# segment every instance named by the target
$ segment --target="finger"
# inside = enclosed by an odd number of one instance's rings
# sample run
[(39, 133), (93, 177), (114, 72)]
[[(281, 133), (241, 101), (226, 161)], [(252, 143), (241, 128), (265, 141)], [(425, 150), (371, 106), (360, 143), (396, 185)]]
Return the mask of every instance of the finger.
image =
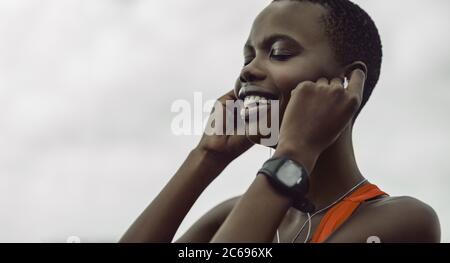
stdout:
[(348, 84), (347, 91), (353, 94), (359, 98), (362, 99), (364, 89), (364, 85), (366, 77), (364, 71), (358, 68), (359, 69), (355, 69), (352, 73)]
[(316, 83), (318, 85), (329, 85), (329, 80), (327, 78), (321, 77), (323, 78), (318, 79)]
[(225, 94), (227, 95), (225, 96), (232, 98), (236, 98), (235, 90), (233, 89), (231, 90)]
[(344, 88), (344, 84), (343, 86), (344, 80), (340, 78), (335, 78), (330, 81), (330, 85), (334, 88)]
[(227, 100), (231, 100), (233, 101), (237, 100), (235, 93), (235, 89), (231, 90), (219, 98), (218, 101), (223, 102), (221, 103), (225, 103)]

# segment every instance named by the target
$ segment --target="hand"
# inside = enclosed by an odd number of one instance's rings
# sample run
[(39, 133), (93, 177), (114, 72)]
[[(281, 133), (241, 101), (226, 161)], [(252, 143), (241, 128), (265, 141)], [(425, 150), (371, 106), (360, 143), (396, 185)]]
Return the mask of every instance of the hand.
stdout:
[(361, 105), (365, 79), (365, 72), (359, 68), (352, 71), (347, 89), (344, 89), (342, 79), (338, 78), (333, 79), (329, 82), (327, 78), (321, 78), (316, 82), (306, 81), (299, 84), (291, 93), (291, 97), (285, 111), (280, 130), (280, 138), (275, 155), (289, 154), (299, 158), (301, 163), (306, 151), (310, 155), (306, 157), (309, 161), (316, 160), (321, 153), (338, 138), (342, 131), (350, 122)]
[[(223, 113), (229, 115), (223, 117), (222, 127), (225, 129), (227, 124), (234, 120), (235, 129), (232, 135), (226, 135), (223, 130), (223, 135), (215, 134), (211, 135), (204, 133), (197, 148), (210, 154), (220, 161), (229, 163), (253, 146), (253, 144), (245, 135), (238, 135), (237, 131), (236, 118), (240, 118), (237, 109), (233, 112), (226, 111), (226, 101), (236, 101), (237, 99), (233, 90), (229, 91), (229, 92), (217, 99), (217, 102), (222, 105)], [(214, 109), (212, 110), (208, 124), (212, 120)]]

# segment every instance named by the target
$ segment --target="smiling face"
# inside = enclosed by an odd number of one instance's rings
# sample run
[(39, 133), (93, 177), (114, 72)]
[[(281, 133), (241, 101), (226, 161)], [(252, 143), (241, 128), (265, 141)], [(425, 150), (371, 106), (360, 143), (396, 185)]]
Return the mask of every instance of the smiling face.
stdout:
[[(245, 65), (236, 84), (235, 91), (236, 95), (242, 100), (248, 95), (261, 95), (266, 98), (272, 96), (280, 101), (280, 122), (290, 98), (290, 93), (300, 83), (304, 81), (315, 81), (322, 77), (331, 78), (339, 76), (343, 70), (343, 66), (336, 61), (335, 56), (325, 32), (325, 28), (321, 21), (322, 17), (328, 12), (322, 5), (306, 2), (282, 1), (272, 3), (261, 12), (255, 20), (251, 30), (250, 35), (244, 49)], [(259, 143), (261, 136), (248, 136), (254, 143)]]

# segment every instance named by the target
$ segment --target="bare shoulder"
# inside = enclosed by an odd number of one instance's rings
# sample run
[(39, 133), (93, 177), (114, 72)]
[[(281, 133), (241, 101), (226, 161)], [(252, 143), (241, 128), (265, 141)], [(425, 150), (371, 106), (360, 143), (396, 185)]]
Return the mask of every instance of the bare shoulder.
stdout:
[(179, 239), (174, 242), (178, 243), (205, 243), (209, 242), (216, 232), (220, 227), (235, 205), (241, 196), (235, 196), (237, 197), (230, 198), (220, 203), (212, 208), (199, 218)]
[(406, 223), (405, 221), (412, 222), (416, 224), (434, 225), (439, 224), (438, 216), (435, 211), (431, 206), (420, 200), (413, 197), (407, 196), (400, 196), (392, 197), (389, 196), (367, 203), (366, 208), (368, 213), (379, 213), (380, 215), (384, 213), (394, 216), (399, 219), (399, 221)]
[(338, 232), (329, 239), (329, 241), (338, 242), (345, 242), (344, 239), (351, 240), (350, 242), (369, 242), (372, 240), (383, 242), (402, 242), (425, 243), (440, 242), (440, 225), (438, 217), (433, 208), (427, 204), (413, 197), (407, 196), (403, 196), (393, 197), (387, 196), (376, 200), (369, 201), (359, 208), (355, 213), (341, 228)]

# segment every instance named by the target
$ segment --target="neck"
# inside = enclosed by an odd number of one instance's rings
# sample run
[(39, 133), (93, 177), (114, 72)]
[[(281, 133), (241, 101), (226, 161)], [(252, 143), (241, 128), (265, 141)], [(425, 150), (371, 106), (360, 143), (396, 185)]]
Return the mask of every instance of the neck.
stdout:
[(346, 129), (342, 132), (340, 137), (329, 147), (321, 154), (317, 161), (314, 169), (310, 176), (310, 187), (308, 195), (309, 200), (315, 204), (317, 210), (325, 207), (332, 203), (364, 179), (357, 166), (354, 154), (352, 139), (352, 126), (348, 125)]

